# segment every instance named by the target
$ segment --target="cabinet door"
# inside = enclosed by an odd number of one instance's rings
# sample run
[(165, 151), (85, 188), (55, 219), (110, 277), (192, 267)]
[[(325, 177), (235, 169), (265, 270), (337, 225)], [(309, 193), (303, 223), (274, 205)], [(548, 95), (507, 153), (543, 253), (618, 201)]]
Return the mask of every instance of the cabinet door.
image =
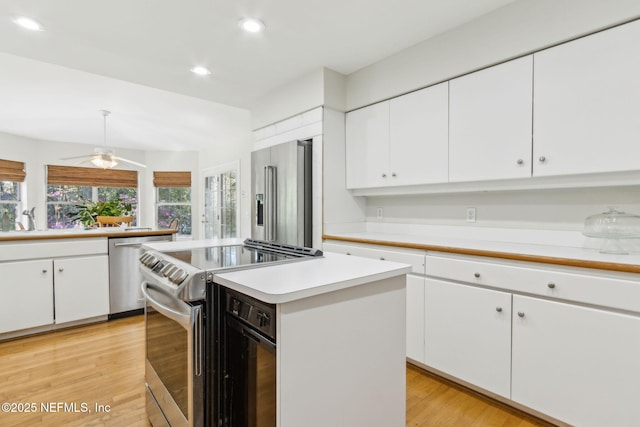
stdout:
[(36, 327), (53, 323), (53, 297), (52, 260), (37, 260), (17, 262), (0, 263), (0, 323), (0, 333)]
[(640, 392), (640, 318), (632, 316), (523, 296), (513, 296), (513, 320), (512, 400), (574, 425), (587, 426), (640, 426), (640, 407), (637, 402)]
[(637, 51), (640, 40), (640, 21), (636, 21), (539, 52), (535, 54), (534, 113), (534, 165), (533, 174), (539, 176), (634, 170), (640, 169), (638, 158), (640, 154), (640, 56)]
[(411, 275), (407, 275), (406, 294), (407, 303), (406, 304), (407, 319), (406, 330), (406, 351), (407, 357), (419, 362), (424, 363), (424, 346), (425, 342), (424, 327), (424, 311), (425, 277)]
[(427, 278), (425, 289), (425, 363), (434, 368), (507, 398), (510, 396), (511, 317), (511, 294), (502, 292), (451, 283)]
[(359, 188), (378, 187), (386, 185), (390, 178), (388, 169), (389, 161), (389, 102), (385, 101), (346, 114), (346, 184), (348, 189)]
[(109, 314), (109, 286), (108, 255), (54, 260), (55, 322), (61, 323)]
[(450, 81), (450, 128), (449, 151), (449, 180), (453, 182), (531, 177), (532, 117), (532, 56), (527, 56), (479, 71)]
[(411, 185), (448, 182), (448, 83), (446, 82), (402, 96), (390, 100), (390, 123), (389, 170), (392, 176), (388, 179), (389, 185)]

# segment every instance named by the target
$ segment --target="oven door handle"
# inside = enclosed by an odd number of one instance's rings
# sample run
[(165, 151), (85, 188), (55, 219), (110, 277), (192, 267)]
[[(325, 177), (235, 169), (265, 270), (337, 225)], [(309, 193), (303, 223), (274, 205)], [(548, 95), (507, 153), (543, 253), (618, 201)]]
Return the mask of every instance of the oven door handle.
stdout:
[[(171, 296), (152, 286), (149, 282), (143, 281), (141, 287), (142, 294), (151, 306), (161, 314), (175, 321), (187, 330), (190, 330), (192, 326), (191, 313), (191, 307), (187, 304), (180, 300)], [(156, 291), (168, 296), (175, 300), (177, 306), (184, 310), (178, 311), (163, 304), (153, 297), (147, 288), (152, 288)]]

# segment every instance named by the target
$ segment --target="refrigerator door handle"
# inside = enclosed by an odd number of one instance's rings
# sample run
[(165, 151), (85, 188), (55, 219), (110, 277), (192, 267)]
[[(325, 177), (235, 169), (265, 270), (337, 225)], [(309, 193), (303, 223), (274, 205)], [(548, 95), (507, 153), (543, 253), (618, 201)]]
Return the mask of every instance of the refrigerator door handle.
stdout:
[(274, 166), (265, 166), (265, 240), (270, 241), (276, 241), (277, 237), (277, 177), (277, 168)]

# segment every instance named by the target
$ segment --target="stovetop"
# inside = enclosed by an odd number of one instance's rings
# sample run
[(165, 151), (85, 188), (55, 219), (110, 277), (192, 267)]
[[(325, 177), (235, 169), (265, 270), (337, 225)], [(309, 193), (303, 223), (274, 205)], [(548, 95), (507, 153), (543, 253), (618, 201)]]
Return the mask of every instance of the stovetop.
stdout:
[(294, 261), (315, 256), (322, 256), (322, 251), (315, 249), (249, 239), (246, 239), (242, 245), (235, 245), (202, 247), (180, 250), (164, 251), (148, 250), (140, 256), (141, 269), (146, 281), (186, 301), (202, 300), (205, 296), (207, 283), (213, 281), (213, 274), (226, 271), (264, 266), (271, 264)]

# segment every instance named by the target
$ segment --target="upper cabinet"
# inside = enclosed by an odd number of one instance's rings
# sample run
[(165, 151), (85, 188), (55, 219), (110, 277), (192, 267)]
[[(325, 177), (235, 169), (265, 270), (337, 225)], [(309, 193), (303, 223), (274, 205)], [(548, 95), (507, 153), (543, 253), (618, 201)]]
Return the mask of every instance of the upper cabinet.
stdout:
[(347, 188), (366, 188), (437, 183), (447, 182), (448, 128), (448, 84), (447, 82), (351, 112), (346, 115), (346, 136)]
[(482, 70), (450, 81), (449, 171), (449, 180), (453, 182), (531, 177), (532, 116), (532, 81), (533, 65), (532, 56), (527, 56)]
[(640, 170), (638, 159), (640, 152), (640, 56), (637, 51), (640, 40), (640, 20), (542, 51), (534, 55), (534, 126), (533, 175), (541, 176)]

